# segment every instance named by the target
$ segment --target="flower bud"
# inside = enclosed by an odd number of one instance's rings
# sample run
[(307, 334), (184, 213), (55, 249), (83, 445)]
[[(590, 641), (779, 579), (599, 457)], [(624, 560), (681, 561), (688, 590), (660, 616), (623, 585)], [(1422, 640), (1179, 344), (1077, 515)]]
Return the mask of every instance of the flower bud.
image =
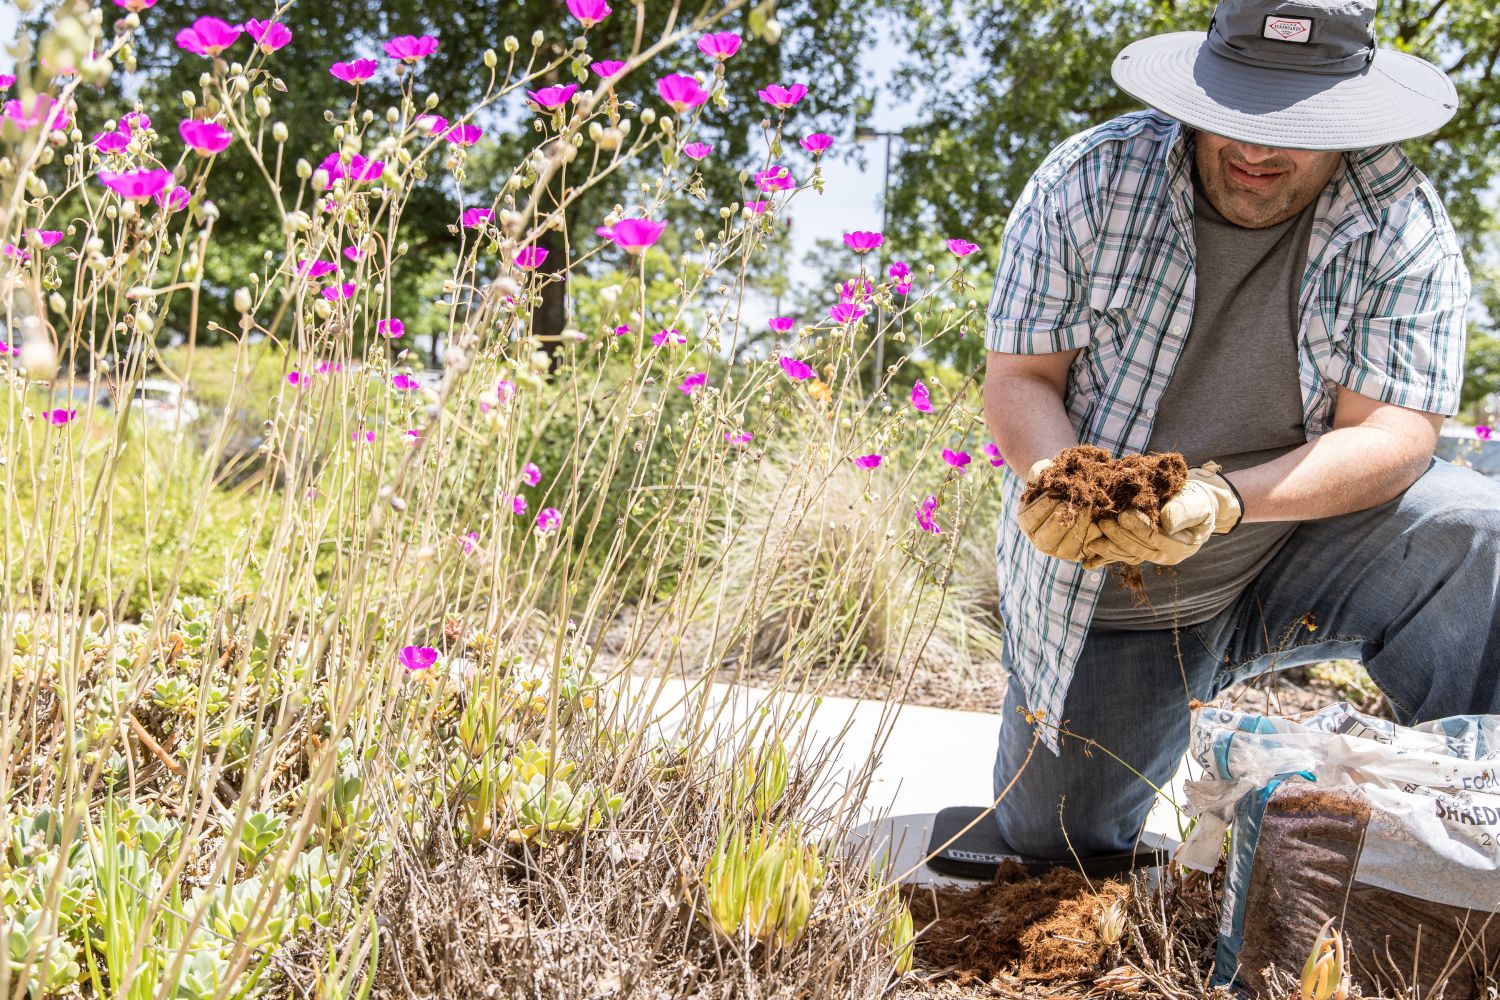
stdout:
[(60, 316), (66, 312), (66, 303), (62, 296), (56, 292), (51, 292), (48, 298), (48, 304), (51, 311)]
[(268, 98), (262, 96), (255, 99), (254, 104), (254, 108), (257, 116), (261, 118), (268, 117), (271, 112), (271, 104)]
[(314, 190), (321, 193), (329, 188), (331, 182), (330, 173), (325, 169), (320, 167), (312, 173), (312, 185)]
[(532, 48), (540, 47), (543, 43), (544, 39), (544, 34), (540, 29), (533, 32), (531, 39)]
[(249, 91), (250, 85), (248, 79), (242, 75), (236, 75), (231, 82), (231, 95), (236, 98), (244, 96)]
[(233, 302), (236, 313), (245, 314), (249, 312), (252, 306), (252, 301), (251, 294), (248, 288), (244, 287), (240, 287), (235, 291)]
[(507, 53), (512, 54), (516, 53), (519, 48), (519, 40), (513, 35), (508, 35), (504, 40), (502, 46)]
[(782, 28), (778, 20), (771, 19), (766, 22), (763, 33), (764, 40), (769, 44), (776, 45), (782, 33)]
[(285, 143), (289, 137), (289, 132), (285, 123), (278, 121), (272, 125), (272, 132), (273, 140), (278, 143)]
[(653, 108), (643, 108), (640, 114), (640, 120), (643, 126), (649, 126), (655, 122), (656, 118), (656, 113)]
[(487, 48), (483, 55), (483, 60), (486, 67), (492, 69), (496, 68), (498, 60), (497, 54), (493, 48)]
[(305, 180), (311, 177), (312, 171), (311, 163), (304, 159), (298, 159), (295, 166), (295, 170), (298, 177)]
[(424, 103), (426, 110), (432, 110), (439, 104), (439, 98), (437, 94), (429, 94), (425, 99)]
[(397, 124), (400, 119), (400, 114), (399, 109), (392, 107), (387, 109), (385, 115), (385, 119), (388, 124), (393, 125)]
[(327, 300), (320, 298), (314, 302), (314, 312), (318, 319), (326, 320), (330, 317), (332, 312), (331, 305)]
[(196, 106), (196, 96), (193, 92), (184, 90), (181, 95), (181, 99), (185, 107), (190, 109)]
[(152, 316), (143, 310), (135, 313), (135, 321), (137, 329), (139, 329), (143, 335), (148, 336), (152, 335), (155, 329), (155, 322)]

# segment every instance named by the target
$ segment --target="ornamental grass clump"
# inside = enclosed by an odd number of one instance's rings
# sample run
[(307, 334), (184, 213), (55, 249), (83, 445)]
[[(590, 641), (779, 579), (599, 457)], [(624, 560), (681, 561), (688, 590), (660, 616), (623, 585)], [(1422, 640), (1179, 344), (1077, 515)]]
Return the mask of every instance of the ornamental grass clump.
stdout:
[[(438, 34), (359, 40), (319, 60), (317, 77), (339, 93), (320, 119), (297, 114), (289, 57), (312, 43), (286, 1), (241, 26), (206, 8), (173, 36), (158, 4), (134, 0), (103, 16), (71, 1), (37, 13), (38, 47), (21, 51), (0, 129), (0, 541), (5, 553), (0, 615), (0, 994), (151, 998), (594, 995), (635, 989), (676, 996), (712, 968), (726, 990), (793, 985), (805, 996), (878, 997), (905, 968), (911, 925), (841, 848), (860, 807), (855, 790), (831, 809), (819, 787), (866, 788), (871, 764), (835, 776), (795, 732), (719, 718), (710, 681), (737, 658), (770, 657), (805, 689), (863, 661), (906, 670), (935, 636), (957, 650), (993, 650), (993, 630), (944, 613), (944, 593), (975, 613), (987, 598), (960, 586), (964, 525), (994, 497), (999, 466), (965, 460), (982, 443), (972, 376), (917, 359), (982, 325), (964, 268), (931, 272), (921, 287), (851, 250), (825, 312), (766, 327), (741, 313), (758, 257), (771, 253), (792, 199), (823, 189), (822, 140), (784, 141), (787, 121), (803, 136), (817, 87), (733, 78), (749, 46), (774, 44), (781, 30), (767, 4), (750, 12), (751, 38), (725, 31), (736, 2), (669, 19), (659, 35), (631, 22), (646, 11), (578, 0), (551, 30), (501, 40), (476, 58), (477, 101), (444, 100), (431, 68), (448, 43)], [(713, 116), (753, 90), (777, 112), (738, 189), (710, 197)], [(107, 111), (100, 89), (146, 54), (202, 72), (182, 93)], [(591, 51), (606, 20), (634, 42)], [(875, 345), (885, 335), (911, 352), (877, 364)], [(829, 496), (856, 506), (838, 528)], [(717, 762), (752, 745), (738, 772)], [(444, 236), (417, 232), (437, 212)]]

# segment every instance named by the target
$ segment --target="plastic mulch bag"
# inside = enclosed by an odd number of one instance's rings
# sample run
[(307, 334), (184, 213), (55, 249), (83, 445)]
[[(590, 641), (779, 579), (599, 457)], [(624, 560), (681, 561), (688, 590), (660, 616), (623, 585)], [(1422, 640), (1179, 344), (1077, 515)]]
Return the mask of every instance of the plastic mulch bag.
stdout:
[(1187, 785), (1188, 809), (1197, 820), (1177, 859), (1189, 867), (1210, 872), (1219, 861), (1227, 831), (1230, 845), (1213, 983), (1262, 989), (1269, 965), (1297, 973), (1325, 920), (1335, 917), (1350, 946), (1349, 973), (1364, 991), (1401, 984), (1420, 988), (1420, 995), (1469, 996), (1480, 979), (1500, 962), (1500, 857), (1500, 716), (1459, 716), (1407, 728), (1371, 717), (1341, 702), (1296, 721), (1204, 706), (1196, 712), (1190, 752), (1207, 775)]

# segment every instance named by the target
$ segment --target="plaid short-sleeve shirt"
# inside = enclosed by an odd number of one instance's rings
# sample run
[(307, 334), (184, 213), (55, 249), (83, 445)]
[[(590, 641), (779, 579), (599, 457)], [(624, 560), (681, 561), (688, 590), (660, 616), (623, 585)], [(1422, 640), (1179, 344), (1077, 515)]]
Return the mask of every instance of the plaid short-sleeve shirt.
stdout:
[[(1195, 262), (1190, 132), (1171, 119), (1149, 110), (1117, 118), (1068, 139), (1047, 156), (1021, 194), (1004, 231), (994, 291), (987, 313), (986, 344), (990, 351), (1025, 354), (1081, 349), (1071, 366), (1063, 403), (1080, 440), (1119, 455), (1145, 449), (1157, 407), (1188, 335), (1194, 310)], [(1299, 301), (1298, 355), (1307, 436), (1328, 432), (1338, 385), (1383, 402), (1444, 415), (1457, 413), (1462, 377), (1469, 278), (1453, 228), (1431, 184), (1394, 145), (1350, 152), (1318, 199)], [(1011, 469), (1002, 482), (1003, 510), (996, 546), (1002, 611), (1014, 676), (1030, 709), (1057, 723), (1105, 573), (1041, 554), (1015, 523), (1024, 472)], [(1043, 726), (1044, 739), (1056, 751), (1055, 727)]]

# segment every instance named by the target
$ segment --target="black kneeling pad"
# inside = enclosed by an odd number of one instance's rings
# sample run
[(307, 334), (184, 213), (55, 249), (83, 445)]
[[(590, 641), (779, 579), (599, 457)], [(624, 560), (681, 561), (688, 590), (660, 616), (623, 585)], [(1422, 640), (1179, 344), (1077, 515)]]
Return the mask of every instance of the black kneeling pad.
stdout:
[[(1109, 877), (1140, 868), (1160, 866), (1167, 860), (1163, 851), (1145, 848), (1130, 852), (1085, 858), (1047, 861), (1032, 859), (1017, 854), (1002, 841), (993, 818), (987, 815), (975, 822), (973, 826), (928, 861), (929, 867), (942, 874), (963, 878), (987, 880), (993, 879), (1000, 865), (1006, 861), (1014, 861), (1024, 866), (1031, 875), (1038, 876), (1058, 867), (1074, 868), (1091, 877)], [(986, 807), (947, 807), (937, 813), (926, 853), (942, 845), (986, 811)]]

